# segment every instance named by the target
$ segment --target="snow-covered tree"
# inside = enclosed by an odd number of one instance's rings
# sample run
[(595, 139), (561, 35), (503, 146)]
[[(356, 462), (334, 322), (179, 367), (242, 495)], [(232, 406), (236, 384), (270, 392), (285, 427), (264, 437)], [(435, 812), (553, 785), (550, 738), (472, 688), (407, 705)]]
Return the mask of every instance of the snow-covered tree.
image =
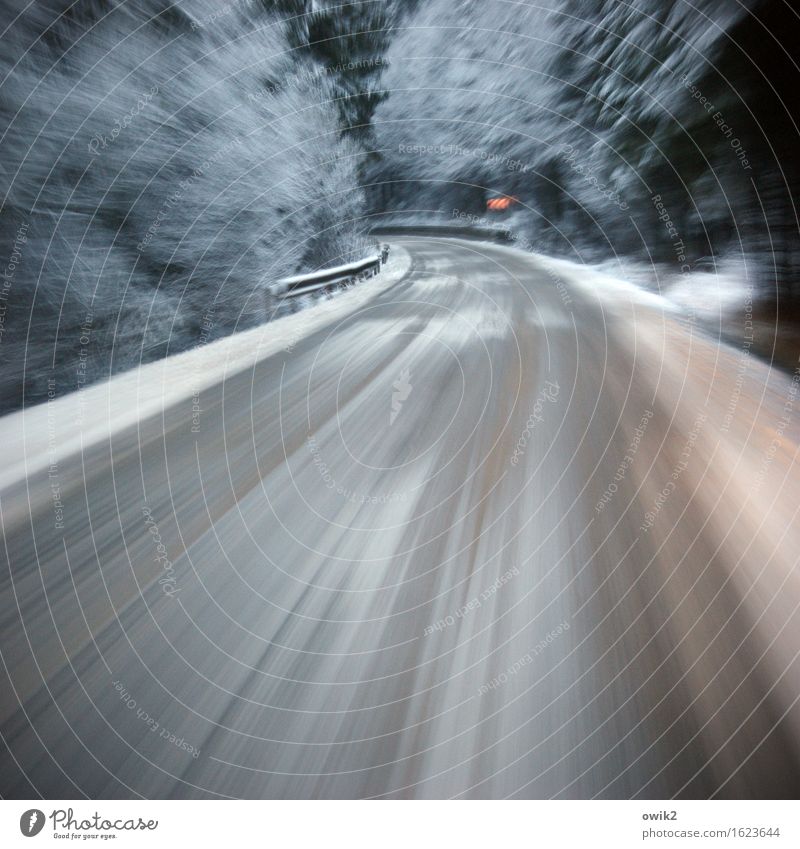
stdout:
[[(798, 159), (790, 149), (797, 134), (789, 111), (796, 100), (786, 88), (793, 72), (777, 44), (770, 49), (763, 31), (747, 16), (750, 10), (775, 24), (770, 31), (790, 42), (792, 13), (784, 4), (760, 0), (731, 3), (726, 0), (551, 0), (542, 4), (517, 0), (430, 0), (401, 26), (389, 52), (384, 82), (389, 95), (375, 111), (377, 146), (381, 157), (371, 170), (373, 207), (445, 213), (454, 206), (478, 212), (492, 193), (516, 194), (527, 214), (512, 221), (537, 247), (587, 255), (633, 254), (673, 262), (675, 254), (651, 197), (657, 193), (665, 200), (693, 259), (746, 243), (754, 248), (757, 219), (763, 215), (742, 150), (759, 151), (765, 164), (758, 190), (772, 198), (766, 215), (779, 206), (773, 228), (780, 237), (792, 222), (791, 194), (778, 178)], [(775, 69), (768, 79), (749, 57)], [(793, 249), (784, 245), (786, 268)], [(768, 141), (762, 127), (775, 126)]]
[(5, 0), (5, 20), (12, 22), (2, 41), (0, 99), (4, 130), (0, 179), (0, 237), (9, 253), (20, 225), (28, 235), (9, 290), (0, 350), (3, 363), (0, 391), (4, 406), (19, 403), (25, 386), (26, 403), (44, 396), (48, 378), (55, 378), (58, 392), (75, 388), (78, 356), (88, 359), (88, 380), (197, 343), (202, 327), (204, 340), (266, 319), (265, 284), (276, 277), (302, 269), (350, 260), (364, 245), (358, 224), (364, 198), (356, 180), (360, 150), (340, 133), (336, 82), (314, 68), (292, 47), (283, 12), (270, 2), (187, 0), (174, 4), (152, 0), (52, 0), (30, 4), (22, 0)]

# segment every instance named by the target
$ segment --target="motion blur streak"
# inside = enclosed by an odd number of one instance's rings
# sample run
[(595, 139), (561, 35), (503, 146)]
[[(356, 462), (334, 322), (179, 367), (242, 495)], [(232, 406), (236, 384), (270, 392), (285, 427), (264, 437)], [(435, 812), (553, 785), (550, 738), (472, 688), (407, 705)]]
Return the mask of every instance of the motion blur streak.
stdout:
[[(405, 236), (392, 242), (414, 259), (409, 275), (342, 317), (191, 399), (165, 400), (164, 409), (94, 445), (60, 453), (56, 470), (38, 462), (27, 477), (2, 487), (4, 558), (0, 633), (3, 649), (1, 773), (9, 796), (484, 797), (782, 797), (796, 794), (800, 777), (800, 602), (796, 394), (799, 379), (749, 361), (669, 313), (655, 297), (586, 280), (591, 271), (479, 242)], [(42, 418), (47, 405), (18, 414)]]

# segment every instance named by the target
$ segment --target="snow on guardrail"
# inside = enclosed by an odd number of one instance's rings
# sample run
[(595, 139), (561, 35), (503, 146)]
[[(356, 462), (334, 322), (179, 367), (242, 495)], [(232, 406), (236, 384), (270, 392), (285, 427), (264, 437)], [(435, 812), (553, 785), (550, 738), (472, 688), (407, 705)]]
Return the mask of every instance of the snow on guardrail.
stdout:
[(389, 247), (384, 245), (380, 253), (355, 262), (312, 272), (280, 279), (269, 287), (271, 293), (276, 296), (293, 297), (306, 294), (326, 288), (332, 288), (350, 284), (361, 278), (373, 276), (378, 273), (381, 267), (387, 261)]

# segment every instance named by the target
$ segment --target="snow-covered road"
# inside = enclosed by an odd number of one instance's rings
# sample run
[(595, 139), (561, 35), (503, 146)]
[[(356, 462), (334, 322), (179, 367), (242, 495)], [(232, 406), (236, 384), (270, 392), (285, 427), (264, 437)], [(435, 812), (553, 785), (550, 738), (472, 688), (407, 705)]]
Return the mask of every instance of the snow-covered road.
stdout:
[(21, 797), (373, 797), (702, 797), (793, 796), (800, 780), (800, 576), (798, 376), (780, 374), (702, 334), (655, 298), (562, 261), (543, 260), (506, 247), (449, 238), (405, 237), (391, 240), (395, 277), (375, 280), (317, 308), (88, 390), (0, 421), (8, 456), (0, 487), (6, 567), (0, 580), (3, 665), (0, 764), (8, 794)]

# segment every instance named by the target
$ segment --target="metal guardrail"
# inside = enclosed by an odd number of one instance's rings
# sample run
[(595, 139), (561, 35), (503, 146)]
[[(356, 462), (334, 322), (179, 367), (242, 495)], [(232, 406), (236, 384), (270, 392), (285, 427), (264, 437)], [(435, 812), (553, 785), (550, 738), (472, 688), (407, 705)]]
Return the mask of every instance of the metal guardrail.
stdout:
[(283, 298), (292, 298), (321, 291), (329, 291), (348, 286), (362, 279), (375, 276), (389, 257), (389, 245), (383, 245), (380, 253), (356, 262), (300, 275), (280, 279), (269, 287), (272, 295)]

